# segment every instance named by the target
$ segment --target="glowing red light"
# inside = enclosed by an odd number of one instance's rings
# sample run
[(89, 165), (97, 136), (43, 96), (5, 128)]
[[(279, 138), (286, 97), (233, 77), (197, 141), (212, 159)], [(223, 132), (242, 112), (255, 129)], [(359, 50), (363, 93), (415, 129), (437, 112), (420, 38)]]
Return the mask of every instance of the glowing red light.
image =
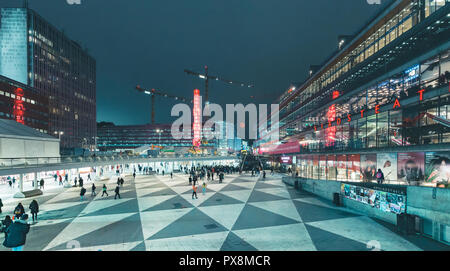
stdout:
[(334, 99), (338, 98), (340, 94), (339, 91), (335, 90), (336, 91), (333, 91), (332, 95), (332, 99)]
[(23, 98), (24, 94), (23, 89), (19, 88), (17, 88), (15, 92), (16, 98), (14, 102), (13, 111), (13, 115), (16, 121), (17, 122), (23, 124), (24, 124), (24, 117), (25, 109), (23, 101)]
[(194, 135), (193, 140), (193, 146), (198, 147), (200, 146), (201, 142), (201, 101), (200, 92), (197, 88), (194, 91), (194, 102), (193, 115), (194, 119), (193, 126)]

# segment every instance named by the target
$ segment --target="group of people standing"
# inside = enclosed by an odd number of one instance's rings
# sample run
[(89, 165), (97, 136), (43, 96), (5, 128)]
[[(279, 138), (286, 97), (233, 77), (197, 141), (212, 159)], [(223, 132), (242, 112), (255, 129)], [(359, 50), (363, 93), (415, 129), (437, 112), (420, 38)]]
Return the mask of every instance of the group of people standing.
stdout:
[[(5, 237), (3, 244), (5, 247), (10, 248), (14, 251), (22, 251), (25, 244), (27, 235), (30, 229), (30, 225), (28, 222), (29, 215), (25, 213), (25, 209), (21, 202), (15, 208), (12, 217), (8, 214), (1, 222), (0, 232), (4, 233)], [(37, 201), (33, 200), (29, 205), (29, 209), (32, 216), (33, 223), (37, 222), (39, 209), (39, 205)]]

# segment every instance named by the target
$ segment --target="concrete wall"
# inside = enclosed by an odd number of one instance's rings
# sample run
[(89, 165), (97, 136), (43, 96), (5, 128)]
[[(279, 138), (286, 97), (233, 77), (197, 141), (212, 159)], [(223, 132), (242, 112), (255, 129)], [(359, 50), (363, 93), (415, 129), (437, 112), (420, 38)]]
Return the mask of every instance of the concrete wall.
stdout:
[[(300, 181), (302, 189), (312, 193), (328, 200), (332, 201), (335, 193), (341, 193), (341, 182), (337, 181), (311, 180), (313, 179), (302, 179)], [(397, 217), (395, 213), (384, 212), (374, 208), (372, 206), (350, 199), (342, 198), (342, 205), (344, 208), (348, 208), (359, 213), (365, 214), (370, 217), (374, 217), (393, 224), (397, 224)]]
[(13, 138), (0, 138), (0, 158), (21, 158), (50, 157), (59, 157), (59, 142), (55, 141), (48, 141), (27, 139)]
[[(450, 189), (425, 187), (419, 186), (407, 186), (407, 198), (406, 213), (431, 221), (433, 229), (432, 236), (434, 240), (443, 241), (443, 237), (441, 233), (442, 229), (447, 229), (444, 227), (450, 227)], [(331, 201), (333, 200), (333, 193), (340, 193), (341, 182), (335, 181), (314, 180), (290, 177), (283, 177), (283, 182), (290, 185), (294, 185), (295, 181), (299, 181), (301, 189), (309, 192)], [(376, 209), (369, 205), (350, 199), (342, 198), (342, 203), (343, 207), (348, 208), (354, 211), (397, 225), (397, 215), (393, 213), (383, 211)], [(435, 198), (432, 197), (434, 193)]]
[[(450, 189), (423, 187), (407, 187), (407, 213), (410, 214), (415, 215), (428, 220), (432, 228), (432, 238), (436, 240), (445, 242), (445, 237), (440, 233), (450, 227)], [(432, 197), (434, 193), (435, 197)]]

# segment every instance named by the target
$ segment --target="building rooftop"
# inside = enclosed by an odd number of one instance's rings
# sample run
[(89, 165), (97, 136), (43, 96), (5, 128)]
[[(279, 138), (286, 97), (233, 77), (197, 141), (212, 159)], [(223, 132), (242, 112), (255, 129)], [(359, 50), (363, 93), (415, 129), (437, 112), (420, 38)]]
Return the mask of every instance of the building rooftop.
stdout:
[(31, 138), (39, 140), (54, 141), (58, 141), (60, 140), (47, 134), (42, 133), (33, 128), (24, 125), (17, 122), (13, 120), (4, 119), (0, 119), (0, 137), (4, 137), (25, 138)]

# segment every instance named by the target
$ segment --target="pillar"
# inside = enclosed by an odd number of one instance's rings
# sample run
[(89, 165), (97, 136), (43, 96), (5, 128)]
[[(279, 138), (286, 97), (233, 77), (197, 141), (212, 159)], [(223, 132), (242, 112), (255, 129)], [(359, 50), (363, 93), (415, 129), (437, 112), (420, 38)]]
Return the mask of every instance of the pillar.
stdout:
[(36, 171), (34, 174), (33, 187), (34, 189), (38, 189), (38, 174)]
[(19, 181), (19, 191), (22, 192), (23, 192), (23, 174), (20, 174)]

